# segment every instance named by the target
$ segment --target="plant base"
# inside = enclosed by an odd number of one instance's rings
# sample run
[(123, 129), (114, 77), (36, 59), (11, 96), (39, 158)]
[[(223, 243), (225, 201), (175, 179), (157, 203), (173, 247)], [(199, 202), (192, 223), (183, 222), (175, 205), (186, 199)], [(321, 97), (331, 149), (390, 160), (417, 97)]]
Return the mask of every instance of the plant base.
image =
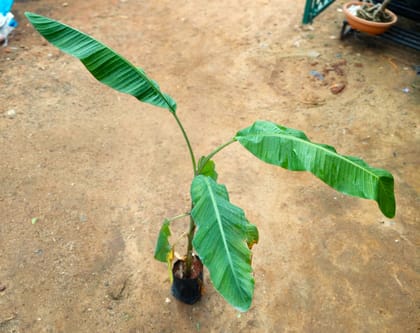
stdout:
[(201, 298), (203, 281), (203, 265), (200, 259), (196, 256), (194, 256), (193, 259), (191, 276), (188, 278), (184, 277), (185, 267), (185, 261), (181, 260), (176, 261), (174, 265), (172, 270), (173, 276), (173, 282), (171, 288), (172, 295), (177, 299), (182, 302), (190, 305), (195, 303)]

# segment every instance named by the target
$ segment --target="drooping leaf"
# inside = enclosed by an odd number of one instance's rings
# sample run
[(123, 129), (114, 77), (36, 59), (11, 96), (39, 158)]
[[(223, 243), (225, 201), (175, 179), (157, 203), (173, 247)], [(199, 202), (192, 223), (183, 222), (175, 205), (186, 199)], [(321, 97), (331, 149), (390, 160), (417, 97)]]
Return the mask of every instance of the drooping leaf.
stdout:
[(246, 226), (246, 237), (247, 235), (246, 241), (249, 249), (252, 249), (253, 245), (259, 242), (259, 235), (258, 230), (256, 226), (248, 222)]
[(331, 146), (311, 142), (303, 132), (265, 121), (257, 121), (253, 125), (238, 132), (235, 137), (244, 147), (261, 160), (293, 171), (309, 171), (336, 190), (349, 195), (375, 200), (383, 214), (391, 219), (395, 214), (394, 184), (393, 177), (388, 171), (371, 167), (361, 159), (355, 157), (341, 155)]
[(191, 194), (194, 207), (191, 213), (197, 228), (193, 241), (193, 245), (204, 265), (208, 268), (212, 282), (218, 292), (232, 305), (240, 311), (246, 311), (251, 306), (254, 288), (254, 281), (251, 264), (251, 252), (247, 245), (248, 240), (252, 243), (256, 241), (256, 227), (251, 225), (247, 220), (242, 209), (230, 203), (227, 190), (224, 185), (218, 184), (210, 177), (199, 175), (194, 178), (191, 188)]
[[(205, 158), (204, 156), (200, 158), (198, 164), (198, 170), (201, 170), (200, 173), (202, 175), (211, 177), (213, 180), (217, 181), (218, 175), (215, 169), (215, 165), (214, 161), (210, 160), (209, 160), (205, 163)], [(203, 165), (204, 162), (205, 164)]]
[(169, 227), (170, 221), (167, 219), (165, 219), (164, 222), (161, 227), (156, 245), (154, 256), (154, 258), (162, 262), (167, 263), (172, 251), (172, 248), (170, 244), (168, 239), (171, 235), (170, 229)]
[(25, 15), (38, 32), (52, 44), (64, 52), (69, 54), (79, 59), (93, 76), (102, 83), (118, 91), (132, 95), (141, 101), (156, 106), (165, 108), (174, 113), (176, 112), (176, 102), (168, 95), (162, 92), (156, 82), (149, 78), (142, 69), (137, 68), (120, 55), (105, 45), (86, 34), (60, 22), (54, 20), (34, 13), (26, 12)]

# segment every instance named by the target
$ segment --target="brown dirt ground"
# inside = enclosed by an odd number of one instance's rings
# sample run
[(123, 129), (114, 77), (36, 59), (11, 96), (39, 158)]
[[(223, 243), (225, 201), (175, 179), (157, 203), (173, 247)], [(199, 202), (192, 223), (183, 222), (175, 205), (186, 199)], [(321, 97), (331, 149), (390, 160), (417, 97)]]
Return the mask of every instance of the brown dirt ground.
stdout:
[[(0, 48), (0, 286), (0, 332), (414, 332), (419, 330), (419, 275), (415, 246), (419, 241), (418, 226), (419, 188), (419, 91), (411, 86), (416, 77), (411, 65), (420, 64), (419, 52), (367, 38), (337, 39), (342, 19), (339, 0), (318, 18), (311, 29), (299, 27), (305, 1), (267, 0), (192, 1), (76, 0), (65, 3), (53, 0), (15, 1), (14, 12), (20, 23), (7, 48)], [(96, 83), (79, 62), (50, 46), (29, 26), (22, 13), (28, 10), (59, 19), (95, 36), (143, 68), (179, 103), (179, 114), (190, 136), (196, 153), (203, 156), (257, 119), (265, 119), (304, 130), (313, 141), (332, 144), (339, 152), (362, 157), (370, 164), (390, 170), (395, 176), (398, 210), (395, 220), (384, 219), (374, 202), (342, 196), (308, 174), (293, 173), (261, 163), (236, 143), (215, 157), (221, 181), (229, 188), (232, 202), (244, 208), (250, 220), (260, 227), (260, 243), (253, 248), (256, 285), (253, 305), (247, 313), (237, 313), (215, 292), (206, 274), (203, 300), (193, 306), (180, 304), (171, 297), (166, 267), (153, 259), (155, 241), (162, 219), (188, 210), (191, 167), (183, 140), (169, 112), (144, 104)], [(329, 91), (331, 84), (345, 82), (346, 88), (336, 96)], [(308, 74), (312, 69), (326, 74), (322, 82)], [(184, 229), (187, 222), (179, 221), (175, 233)], [(6, 114), (11, 108), (17, 112), (14, 118)]]

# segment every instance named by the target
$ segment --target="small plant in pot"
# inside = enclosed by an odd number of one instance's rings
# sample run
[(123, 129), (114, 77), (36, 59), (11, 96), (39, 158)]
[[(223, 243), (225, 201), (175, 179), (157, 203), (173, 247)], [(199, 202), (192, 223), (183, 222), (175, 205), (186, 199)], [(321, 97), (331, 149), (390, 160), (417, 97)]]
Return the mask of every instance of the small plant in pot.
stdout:
[(392, 0), (386, 0), (381, 3), (374, 4), (372, 1), (350, 1), (344, 5), (343, 9), (346, 19), (352, 28), (364, 32), (374, 35), (381, 34), (388, 30), (391, 26), (397, 22), (397, 16), (387, 8), (391, 1)]
[[(251, 262), (252, 256), (251, 250), (253, 245), (258, 242), (258, 231), (256, 226), (248, 221), (243, 210), (231, 202), (226, 187), (218, 182), (218, 176), (213, 157), (229, 145), (238, 143), (260, 160), (293, 171), (308, 171), (333, 188), (345, 194), (375, 200), (383, 214), (388, 217), (393, 217), (395, 213), (394, 185), (393, 176), (386, 170), (371, 167), (359, 158), (339, 154), (332, 146), (311, 142), (303, 132), (267, 121), (257, 121), (250, 126), (239, 131), (231, 138), (217, 147), (208, 154), (197, 159), (187, 134), (178, 115), (177, 105), (171, 97), (162, 91), (157, 83), (148, 77), (143, 69), (134, 66), (121, 56), (106, 46), (87, 35), (69, 26), (46, 17), (31, 13), (25, 14), (37, 31), (51, 43), (63, 51), (79, 59), (97, 80), (117, 90), (131, 95), (139, 100), (167, 110), (174, 119), (184, 139), (190, 156), (193, 174), (190, 190), (191, 200), (191, 211), (164, 220), (159, 233), (155, 253), (155, 258), (167, 264), (173, 277), (172, 292), (178, 299), (191, 304), (200, 299), (203, 280), (203, 265), (207, 267), (214, 287), (232, 306), (241, 311), (248, 310), (252, 301), (254, 289), (254, 280)], [(172, 266), (174, 255), (174, 247), (169, 241), (171, 224), (187, 217), (186, 246), (186, 254)]]

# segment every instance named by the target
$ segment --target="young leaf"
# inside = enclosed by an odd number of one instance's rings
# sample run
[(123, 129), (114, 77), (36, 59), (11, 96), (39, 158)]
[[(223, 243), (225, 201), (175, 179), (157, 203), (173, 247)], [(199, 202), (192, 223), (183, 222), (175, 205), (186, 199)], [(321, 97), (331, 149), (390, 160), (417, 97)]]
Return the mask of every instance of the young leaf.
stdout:
[(137, 68), (120, 55), (105, 45), (86, 34), (60, 22), (54, 20), (34, 13), (26, 12), (25, 15), (37, 31), (52, 44), (64, 52), (69, 54), (79, 59), (96, 79), (106, 85), (118, 91), (132, 95), (141, 101), (156, 106), (168, 109), (172, 113), (176, 113), (176, 102), (168, 95), (162, 92), (156, 82), (150, 79), (142, 69)]
[(371, 167), (362, 160), (356, 157), (339, 155), (333, 147), (327, 145), (314, 143), (309, 140), (303, 132), (265, 121), (257, 121), (253, 125), (238, 132), (235, 138), (250, 152), (263, 161), (294, 171), (309, 171), (336, 190), (349, 195), (376, 200), (380, 209), (385, 216), (392, 218), (395, 214), (394, 182), (393, 177), (388, 171)]
[(205, 165), (203, 165), (203, 164), (205, 160), (205, 156), (201, 157), (198, 163), (198, 170), (201, 170), (200, 173), (202, 175), (211, 177), (213, 180), (217, 181), (218, 175), (215, 169), (215, 165), (214, 161), (210, 160), (209, 159)]
[(170, 229), (169, 226), (170, 222), (167, 218), (165, 220), (161, 227), (158, 238), (155, 250), (154, 258), (162, 262), (167, 263), (172, 251), (172, 248), (170, 244), (168, 239), (171, 235)]
[(229, 202), (228, 194), (224, 185), (217, 184), (212, 178), (200, 175), (194, 178), (191, 188), (191, 194), (194, 207), (191, 213), (197, 228), (193, 241), (194, 247), (205, 266), (208, 268), (213, 285), (228, 302), (240, 311), (248, 310), (252, 301), (254, 286), (251, 263), (251, 253), (246, 242), (255, 243), (258, 238), (255, 225), (252, 227), (245, 217), (243, 210)]

